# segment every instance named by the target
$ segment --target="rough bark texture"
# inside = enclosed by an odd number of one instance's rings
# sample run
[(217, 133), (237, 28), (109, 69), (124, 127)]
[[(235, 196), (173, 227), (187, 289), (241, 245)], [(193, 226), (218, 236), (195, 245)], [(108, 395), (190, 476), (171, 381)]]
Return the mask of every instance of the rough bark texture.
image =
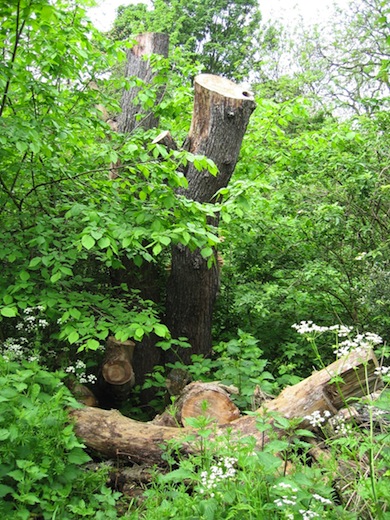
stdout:
[[(168, 57), (169, 35), (157, 33), (146, 33), (136, 36), (137, 44), (128, 50), (125, 71), (125, 76), (139, 78), (146, 85), (151, 85), (156, 74), (152, 69), (146, 57), (152, 54)], [(144, 263), (141, 267), (137, 267), (130, 259), (122, 258), (123, 269), (112, 271), (112, 284), (118, 287), (123, 283), (140, 291), (140, 296), (144, 299), (160, 303), (160, 293), (162, 281), (161, 271), (157, 265)], [(123, 92), (121, 103), (122, 112), (119, 118), (117, 130), (122, 133), (129, 133), (139, 126), (147, 130), (158, 125), (158, 120), (151, 111), (143, 112), (141, 107), (134, 102), (141, 89), (134, 87), (129, 90)], [(145, 337), (138, 347), (138, 351), (134, 358), (133, 363), (135, 374), (136, 384), (143, 384), (145, 375), (151, 372), (154, 366), (160, 363), (161, 351), (155, 347), (156, 338), (152, 335), (149, 337)], [(117, 178), (119, 164), (112, 165), (110, 178)], [(164, 90), (158, 87), (155, 103), (155, 108), (161, 100)], [(145, 403), (152, 398), (153, 388), (143, 394), (142, 399)], [(141, 119), (137, 119), (137, 115), (142, 115)]]
[[(145, 85), (151, 86), (156, 73), (151, 66), (150, 61), (144, 59), (145, 56), (153, 54), (168, 56), (169, 36), (161, 33), (147, 33), (141, 34), (136, 37), (137, 44), (127, 51), (127, 60), (125, 72), (125, 77), (136, 77), (143, 81)], [(136, 127), (141, 127), (146, 130), (158, 126), (158, 119), (153, 113), (153, 111), (145, 112), (139, 105), (134, 103), (136, 96), (140, 93), (140, 88), (135, 87), (131, 89), (123, 92), (121, 103), (122, 112), (119, 121), (119, 131), (123, 133), (131, 133)], [(155, 107), (161, 100), (164, 90), (159, 88), (156, 93)]]
[[(238, 85), (227, 79), (203, 73), (195, 78), (195, 92), (193, 117), (189, 134), (185, 146), (191, 153), (203, 155), (214, 161), (219, 171), (215, 177), (206, 171), (199, 172), (190, 164), (187, 171), (188, 188), (179, 192), (190, 199), (200, 202), (215, 202), (215, 197), (218, 190), (228, 185), (237, 162), (240, 149), (250, 116), (255, 107), (253, 96)], [(192, 348), (180, 353), (181, 358), (186, 362), (190, 361), (191, 353), (208, 354), (211, 348), (211, 333), (213, 310), (219, 284), (219, 270), (217, 265), (208, 269), (207, 262), (198, 251), (192, 252), (187, 248), (180, 245), (172, 249), (172, 266), (167, 288), (166, 322), (174, 338), (182, 336), (189, 338)], [(168, 351), (166, 360), (171, 362), (175, 359), (174, 355)]]
[[(287, 387), (277, 398), (264, 404), (257, 412), (268, 420), (268, 412), (276, 412), (289, 419), (302, 419), (301, 427), (311, 428), (311, 424), (305, 417), (316, 411), (322, 412), (327, 411), (333, 416), (344, 404), (345, 396), (358, 397), (374, 391), (381, 385), (381, 378), (374, 373), (378, 363), (372, 351), (366, 351), (362, 353), (355, 352), (343, 358), (292, 387)], [(188, 433), (197, 434), (193, 429), (162, 426), (151, 423), (141, 423), (127, 418), (116, 412), (87, 407), (72, 411), (76, 424), (76, 432), (84, 441), (88, 447), (92, 448), (109, 457), (123, 456), (135, 461), (147, 461), (152, 464), (161, 462), (162, 444), (173, 439), (181, 442)], [(268, 439), (257, 427), (258, 416), (245, 416), (216, 428), (215, 436), (222, 435), (227, 427), (232, 431), (231, 437), (253, 436), (257, 440), (257, 445), (260, 449)], [(345, 382), (340, 385), (336, 396), (332, 379), (336, 376), (341, 376)], [(189, 453), (195, 450), (194, 443), (187, 441), (182, 446), (183, 453)], [(367, 381), (364, 374), (368, 374)]]

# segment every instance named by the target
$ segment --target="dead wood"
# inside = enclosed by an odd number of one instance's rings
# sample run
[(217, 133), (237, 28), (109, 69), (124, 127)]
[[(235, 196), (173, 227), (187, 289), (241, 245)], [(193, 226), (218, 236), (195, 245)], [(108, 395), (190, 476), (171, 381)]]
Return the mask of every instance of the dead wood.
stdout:
[(98, 376), (98, 384), (99, 393), (103, 398), (103, 400), (110, 399), (117, 403), (124, 401), (128, 397), (135, 382), (135, 376), (132, 364), (135, 343), (129, 340), (124, 342), (119, 342), (115, 337), (111, 336), (107, 340), (105, 356)]
[(205, 415), (219, 425), (230, 423), (240, 416), (240, 411), (230, 399), (230, 394), (227, 388), (216, 383), (192, 382), (185, 387), (177, 401), (166, 411), (162, 415), (158, 416), (153, 420), (153, 424), (167, 426), (185, 426), (188, 418), (195, 418), (201, 415)]
[[(276, 398), (263, 404), (257, 411), (256, 415), (244, 416), (216, 427), (215, 436), (221, 436), (229, 426), (233, 437), (253, 436), (256, 440), (257, 445), (260, 449), (269, 439), (257, 429), (257, 421), (260, 416), (272, 423), (271, 411), (289, 419), (301, 419), (300, 427), (313, 428), (306, 417), (316, 411), (323, 412), (328, 411), (332, 417), (344, 405), (345, 399), (358, 398), (377, 389), (381, 382), (380, 376), (374, 373), (378, 364), (373, 351), (355, 351), (312, 375), (296, 385), (287, 388)], [(87, 446), (107, 457), (126, 457), (137, 462), (160, 463), (164, 445), (168, 440), (182, 443), (181, 447), (182, 453), (190, 453), (196, 450), (196, 431), (191, 428), (177, 428), (135, 421), (125, 417), (115, 410), (109, 411), (96, 408), (86, 407), (72, 412), (77, 434), (83, 439)], [(213, 399), (209, 393), (207, 398), (213, 410)], [(189, 434), (193, 434), (192, 441), (183, 439)], [(334, 378), (341, 381), (335, 386)], [(199, 413), (203, 413), (202, 406)]]

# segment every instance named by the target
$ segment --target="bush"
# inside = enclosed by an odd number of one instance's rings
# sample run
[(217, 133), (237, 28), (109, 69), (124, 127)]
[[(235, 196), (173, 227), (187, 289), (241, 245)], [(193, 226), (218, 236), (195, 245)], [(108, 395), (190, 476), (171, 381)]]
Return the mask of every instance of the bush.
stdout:
[(23, 519), (35, 518), (68, 520), (82, 517), (87, 518), (106, 519), (117, 518), (115, 503), (118, 496), (105, 486), (106, 474), (102, 472), (90, 472), (81, 467), (91, 459), (83, 450), (83, 445), (77, 438), (68, 417), (67, 408), (79, 406), (62, 382), (62, 373), (49, 373), (35, 361), (18, 363), (0, 354), (0, 513), (4, 518)]

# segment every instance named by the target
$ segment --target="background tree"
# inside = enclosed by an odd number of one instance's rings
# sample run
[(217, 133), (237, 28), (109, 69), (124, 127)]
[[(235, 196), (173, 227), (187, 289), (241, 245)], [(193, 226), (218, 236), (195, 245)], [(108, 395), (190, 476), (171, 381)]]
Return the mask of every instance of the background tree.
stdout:
[(179, 0), (154, 0), (152, 9), (148, 10), (144, 4), (137, 4), (119, 8), (111, 35), (115, 40), (123, 40), (128, 39), (133, 35), (146, 31), (168, 33), (170, 37), (172, 45), (177, 45), (186, 51), (188, 57), (202, 64), (206, 73), (219, 74), (239, 80), (245, 77), (256, 68), (255, 64), (258, 59), (258, 51), (261, 47), (261, 42), (270, 40), (276, 36), (271, 36), (267, 29), (261, 26), (261, 16), (258, 4), (255, 0), (217, 0), (216, 2), (196, 0), (186, 2)]

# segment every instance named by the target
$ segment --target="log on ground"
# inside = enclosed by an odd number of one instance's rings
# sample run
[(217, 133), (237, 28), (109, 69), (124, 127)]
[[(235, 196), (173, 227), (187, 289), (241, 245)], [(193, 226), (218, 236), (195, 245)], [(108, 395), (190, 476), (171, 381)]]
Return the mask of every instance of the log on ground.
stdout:
[[(266, 416), (270, 412), (276, 412), (289, 419), (302, 419), (301, 427), (312, 428), (306, 417), (316, 411), (328, 411), (332, 416), (344, 405), (345, 399), (360, 397), (376, 390), (381, 384), (381, 377), (374, 373), (378, 363), (372, 351), (359, 352), (355, 351), (320, 371), (316, 372), (296, 385), (286, 388), (280, 395), (257, 410), (258, 414), (243, 417), (223, 425), (216, 426), (215, 436), (220, 436), (229, 428), (235, 438), (254, 436), (260, 450), (267, 439), (257, 428), (258, 416)], [(181, 443), (181, 449), (184, 454), (196, 451), (196, 430), (189, 428), (176, 428), (135, 421), (125, 417), (118, 412), (86, 407), (70, 412), (75, 421), (75, 431), (88, 447), (107, 457), (123, 457), (136, 462), (147, 462), (153, 464), (162, 462), (163, 445), (168, 441), (173, 440)], [(335, 386), (334, 378), (345, 381)], [(192, 441), (184, 438), (192, 434)]]

